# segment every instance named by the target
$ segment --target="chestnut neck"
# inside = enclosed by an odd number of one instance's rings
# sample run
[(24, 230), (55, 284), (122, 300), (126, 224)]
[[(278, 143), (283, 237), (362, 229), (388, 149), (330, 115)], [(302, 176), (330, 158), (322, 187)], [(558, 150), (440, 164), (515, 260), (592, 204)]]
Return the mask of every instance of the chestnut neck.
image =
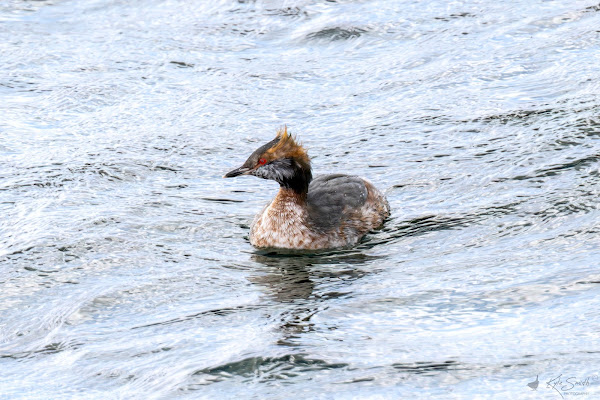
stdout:
[(285, 187), (281, 185), (276, 197), (275, 201), (284, 202), (292, 202), (298, 204), (305, 204), (307, 196), (307, 192), (297, 192), (291, 188)]

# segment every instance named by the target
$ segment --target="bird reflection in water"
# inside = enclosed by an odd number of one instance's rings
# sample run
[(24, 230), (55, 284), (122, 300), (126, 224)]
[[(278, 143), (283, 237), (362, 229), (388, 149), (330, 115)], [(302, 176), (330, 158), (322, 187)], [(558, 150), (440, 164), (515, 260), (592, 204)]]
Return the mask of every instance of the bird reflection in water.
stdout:
[(261, 287), (270, 298), (279, 303), (285, 303), (293, 305), (280, 314), (281, 322), (280, 329), (284, 336), (277, 342), (282, 345), (294, 345), (293, 341), (302, 333), (311, 331), (315, 328), (311, 322), (311, 318), (320, 311), (326, 309), (330, 300), (345, 296), (352, 296), (350, 285), (345, 283), (359, 279), (377, 271), (362, 269), (372, 260), (380, 257), (366, 255), (360, 252), (337, 251), (318, 254), (283, 254), (259, 252), (252, 254), (251, 259), (264, 267), (258, 269), (256, 274), (248, 278), (251, 282)]

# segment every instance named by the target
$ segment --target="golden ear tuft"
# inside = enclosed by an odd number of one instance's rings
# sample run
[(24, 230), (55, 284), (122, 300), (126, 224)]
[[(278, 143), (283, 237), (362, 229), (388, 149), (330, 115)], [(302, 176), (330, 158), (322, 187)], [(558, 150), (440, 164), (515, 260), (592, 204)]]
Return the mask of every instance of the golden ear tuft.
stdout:
[(267, 151), (274, 158), (293, 157), (308, 161), (308, 156), (306, 152), (302, 146), (296, 142), (295, 138), (288, 131), (285, 125), (278, 130), (276, 138), (280, 138), (277, 144)]
[(284, 137), (289, 136), (287, 129), (287, 125), (284, 125), (284, 126), (278, 129), (277, 132), (276, 138), (280, 138)]

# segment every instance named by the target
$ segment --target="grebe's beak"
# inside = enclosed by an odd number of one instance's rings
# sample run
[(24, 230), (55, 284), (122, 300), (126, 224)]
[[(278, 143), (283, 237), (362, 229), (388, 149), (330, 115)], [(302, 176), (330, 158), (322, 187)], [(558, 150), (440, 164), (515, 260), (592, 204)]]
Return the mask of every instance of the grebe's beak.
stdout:
[(222, 177), (225, 178), (229, 178), (238, 176), (243, 175), (247, 175), (253, 170), (250, 168), (244, 167), (242, 166), (227, 173)]

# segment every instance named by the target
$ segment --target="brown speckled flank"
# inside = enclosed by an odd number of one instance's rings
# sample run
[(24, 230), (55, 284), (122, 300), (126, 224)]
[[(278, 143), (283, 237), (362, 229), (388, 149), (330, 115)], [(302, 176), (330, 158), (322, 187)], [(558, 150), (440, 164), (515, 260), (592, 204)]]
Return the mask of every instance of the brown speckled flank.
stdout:
[(390, 212), (388, 203), (384, 195), (367, 180), (359, 177), (339, 174), (320, 176), (313, 180), (308, 156), (302, 146), (298, 145), (286, 129), (279, 131), (275, 139), (255, 151), (241, 167), (228, 173), (224, 177), (232, 177), (242, 175), (253, 175), (266, 179), (276, 180), (281, 186), (277, 195), (255, 218), (251, 226), (250, 241), (254, 247), (297, 250), (312, 250), (337, 248), (356, 244), (370, 230), (380, 227)]

